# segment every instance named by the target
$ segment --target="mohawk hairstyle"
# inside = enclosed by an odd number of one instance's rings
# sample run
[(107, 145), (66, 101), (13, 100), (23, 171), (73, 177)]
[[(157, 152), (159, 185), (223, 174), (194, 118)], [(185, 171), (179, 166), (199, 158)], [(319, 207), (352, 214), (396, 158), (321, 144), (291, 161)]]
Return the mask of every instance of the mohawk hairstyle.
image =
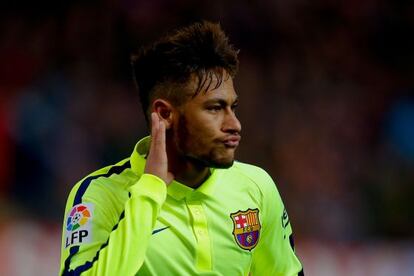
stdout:
[(218, 88), (222, 83), (225, 70), (228, 75), (233, 78), (236, 74), (238, 69), (238, 51), (229, 43), (228, 38), (223, 31), (219, 24), (206, 21), (202, 21), (173, 31), (151, 45), (141, 49), (138, 54), (132, 55), (131, 60), (135, 81), (137, 85), (143, 110), (147, 121), (149, 116), (149, 106), (154, 97), (163, 97), (168, 99), (177, 104), (181, 104), (186, 94), (184, 91), (187, 87), (189, 81), (194, 75), (197, 83), (195, 91), (193, 91), (193, 97), (203, 90), (208, 91), (214, 80), (217, 80), (213, 89)]

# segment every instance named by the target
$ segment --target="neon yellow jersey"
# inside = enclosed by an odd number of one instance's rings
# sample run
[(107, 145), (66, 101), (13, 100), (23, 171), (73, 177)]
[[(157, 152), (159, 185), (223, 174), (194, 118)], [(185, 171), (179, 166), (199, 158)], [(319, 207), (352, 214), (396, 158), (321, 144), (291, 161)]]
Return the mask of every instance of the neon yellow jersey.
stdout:
[(60, 275), (67, 275), (216, 275), (286, 275), (303, 275), (302, 267), (293, 249), (292, 231), (287, 214), (274, 182), (263, 169), (236, 161), (230, 169), (211, 169), (211, 175), (199, 188), (193, 189), (174, 181), (167, 187), (163, 181), (154, 175), (144, 174), (145, 158), (149, 145), (149, 136), (138, 142), (131, 157), (116, 164), (97, 171), (88, 176), (75, 185), (68, 198), (63, 227)]

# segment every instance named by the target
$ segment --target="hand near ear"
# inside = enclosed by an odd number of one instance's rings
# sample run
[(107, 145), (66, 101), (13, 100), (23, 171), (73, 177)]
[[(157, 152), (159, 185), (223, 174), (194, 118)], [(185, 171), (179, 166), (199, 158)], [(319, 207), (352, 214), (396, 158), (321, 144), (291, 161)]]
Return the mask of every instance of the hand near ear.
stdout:
[(172, 113), (172, 109), (171, 103), (166, 100), (162, 99), (156, 99), (152, 104), (152, 111), (158, 113), (158, 119), (163, 122), (166, 129), (168, 129), (171, 127)]
[(162, 179), (168, 186), (174, 178), (172, 173), (168, 171), (168, 162), (166, 148), (166, 130), (165, 123), (161, 120), (156, 112), (151, 113), (151, 126), (152, 124), (151, 133), (151, 143), (149, 153), (148, 155), (144, 172), (150, 174), (152, 174)]

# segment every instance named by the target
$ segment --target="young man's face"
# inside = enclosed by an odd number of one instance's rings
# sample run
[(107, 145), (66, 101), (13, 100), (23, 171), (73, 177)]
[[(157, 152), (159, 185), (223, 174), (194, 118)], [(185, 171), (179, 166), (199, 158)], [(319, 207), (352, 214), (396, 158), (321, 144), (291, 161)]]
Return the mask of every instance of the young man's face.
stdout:
[(207, 167), (227, 168), (233, 164), (235, 151), (240, 141), (240, 137), (241, 125), (235, 114), (235, 109), (237, 105), (237, 96), (233, 86), (233, 82), (231, 77), (224, 77), (221, 85), (216, 89), (198, 93), (195, 97), (189, 99), (179, 108), (180, 112), (173, 125), (174, 138), (178, 153), (191, 161)]

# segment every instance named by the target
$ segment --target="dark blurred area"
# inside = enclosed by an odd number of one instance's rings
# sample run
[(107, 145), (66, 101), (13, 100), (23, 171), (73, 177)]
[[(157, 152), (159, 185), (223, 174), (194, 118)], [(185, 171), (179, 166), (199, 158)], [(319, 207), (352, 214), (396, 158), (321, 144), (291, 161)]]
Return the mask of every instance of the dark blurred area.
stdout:
[[(66, 198), (72, 186), (90, 172), (129, 156), (136, 141), (148, 133), (132, 78), (129, 58), (131, 53), (172, 28), (203, 19), (220, 22), (233, 44), (240, 49), (240, 71), (235, 81), (241, 101), (238, 113), (243, 126), (243, 140), (238, 153), (239, 160), (262, 166), (273, 176), (288, 208), (298, 244), (373, 244), (382, 243), (403, 245), (412, 244), (414, 235), (414, 99), (414, 2), (377, 0), (355, 1), (302, 0), (282, 1), (215, 1), (203, 2), (184, 0), (168, 1), (164, 0), (142, 1), (123, 0), (54, 2), (17, 0), (0, 6), (0, 220), (0, 231), (6, 232), (0, 240), (0, 248), (9, 246), (1, 242), (8, 240), (10, 222), (20, 225), (26, 221), (57, 238), (52, 247), (59, 250), (60, 229)], [(309, 246), (303, 252), (311, 257), (314, 246)], [(58, 271), (47, 267), (44, 273)], [(27, 275), (8, 267), (15, 274)]]

